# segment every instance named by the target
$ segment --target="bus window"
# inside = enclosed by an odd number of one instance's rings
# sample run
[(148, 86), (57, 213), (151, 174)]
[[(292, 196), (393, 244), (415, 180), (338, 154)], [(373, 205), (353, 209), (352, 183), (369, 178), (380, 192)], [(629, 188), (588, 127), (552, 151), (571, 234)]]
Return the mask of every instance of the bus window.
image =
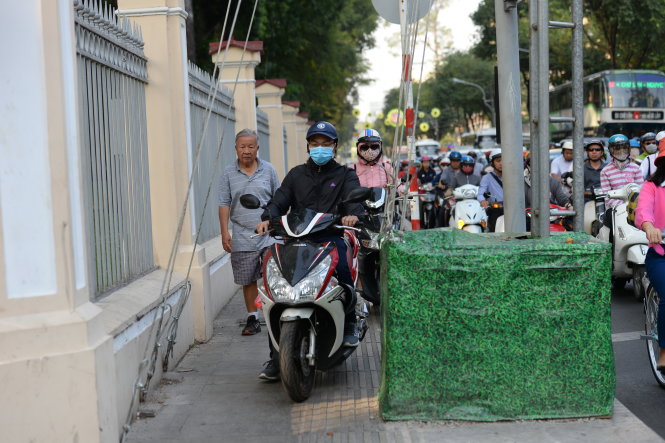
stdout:
[(647, 73), (621, 73), (606, 75), (606, 82), (608, 90), (609, 107), (640, 108), (657, 108), (662, 107), (665, 103), (665, 80), (662, 75)]

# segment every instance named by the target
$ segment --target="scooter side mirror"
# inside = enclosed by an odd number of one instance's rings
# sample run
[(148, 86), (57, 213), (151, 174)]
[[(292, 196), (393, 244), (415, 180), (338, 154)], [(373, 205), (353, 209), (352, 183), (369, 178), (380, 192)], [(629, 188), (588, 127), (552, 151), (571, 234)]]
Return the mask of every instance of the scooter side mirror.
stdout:
[(371, 198), (372, 196), (372, 189), (364, 187), (359, 187), (350, 191), (347, 195), (343, 203), (358, 203)]
[(485, 199), (485, 200), (489, 200), (490, 196), (491, 198), (491, 193), (487, 191), (483, 194), (483, 195)]
[(255, 196), (251, 194), (245, 194), (240, 196), (240, 202), (243, 207), (249, 209), (257, 209), (261, 208), (260, 200)]

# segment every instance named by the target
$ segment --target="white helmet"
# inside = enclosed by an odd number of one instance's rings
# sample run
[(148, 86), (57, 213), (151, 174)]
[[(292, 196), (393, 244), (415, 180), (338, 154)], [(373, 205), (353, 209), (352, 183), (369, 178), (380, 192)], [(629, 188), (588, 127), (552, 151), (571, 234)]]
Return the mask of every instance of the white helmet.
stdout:
[(660, 142), (661, 139), (665, 138), (665, 131), (661, 131), (656, 134), (656, 142)]
[(496, 149), (491, 150), (489, 156), (489, 160), (490, 164), (494, 159), (501, 157), (502, 155), (501, 149), (496, 148)]

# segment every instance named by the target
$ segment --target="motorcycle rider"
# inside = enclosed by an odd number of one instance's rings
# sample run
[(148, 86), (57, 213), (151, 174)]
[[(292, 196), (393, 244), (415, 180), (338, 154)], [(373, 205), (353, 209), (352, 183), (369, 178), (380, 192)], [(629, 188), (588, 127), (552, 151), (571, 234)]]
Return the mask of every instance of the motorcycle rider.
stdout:
[[(662, 131), (652, 137), (654, 138), (649, 137), (649, 138), (644, 146), (644, 153), (638, 158), (642, 157), (641, 161), (636, 163), (640, 165), (640, 169), (645, 180), (651, 176), (656, 170), (655, 162), (658, 152), (658, 144), (665, 135), (665, 131)], [(654, 133), (647, 133), (642, 136), (643, 138)]]
[(418, 171), (417, 174), (419, 185), (423, 185), (427, 183), (434, 183), (435, 178), (436, 174), (435, 170), (430, 167), (431, 159), (429, 156), (423, 156), (421, 159), (421, 167)]
[[(365, 212), (361, 204), (339, 205), (351, 190), (361, 186), (355, 171), (334, 161), (338, 144), (338, 137), (336, 129), (330, 122), (320, 121), (313, 124), (306, 133), (307, 149), (310, 157), (305, 164), (298, 165), (290, 170), (266, 207), (261, 217), (263, 221), (255, 227), (258, 234), (264, 235), (268, 232), (270, 219), (284, 215), (290, 210), (309, 209), (324, 213), (342, 213), (341, 223), (346, 226), (354, 226)], [(324, 234), (314, 240), (319, 242), (332, 241), (337, 246), (339, 260), (336, 269), (339, 281), (351, 287), (351, 297), (347, 297), (345, 304), (346, 315), (344, 329), (344, 345), (353, 347), (359, 345), (359, 338), (356, 334), (355, 299), (354, 285), (347, 260), (347, 246), (341, 231), (338, 235)], [(275, 381), (279, 373), (279, 366), (276, 355), (270, 342), (271, 358), (259, 377)]]
[[(549, 177), (550, 198), (550, 202), (563, 207), (570, 207), (570, 196), (561, 182), (553, 177)], [(531, 185), (532, 181), (530, 163), (531, 152), (530, 151), (525, 154), (524, 182), (525, 180), (525, 203), (527, 208), (531, 207), (531, 201), (532, 194)]]
[(444, 170), (435, 178), (434, 182), (440, 187), (444, 189), (450, 186), (453, 180), (455, 174), (460, 171), (461, 165), (462, 154), (457, 151), (453, 151), (447, 156), (450, 161), (450, 166)]
[[(477, 198), (480, 202), (482, 207), (487, 210), (488, 220), (488, 232), (494, 232), (497, 219), (503, 214), (503, 208), (493, 208), (489, 205), (496, 203), (503, 203), (504, 199), (502, 184), (502, 155), (500, 149), (493, 149), (490, 153), (488, 160), (490, 165), (494, 170), (486, 174), (481, 178)], [(485, 196), (486, 193), (490, 193), (488, 197)]]
[(365, 129), (361, 133), (356, 142), (358, 161), (352, 167), (358, 176), (361, 186), (366, 187), (384, 187), (388, 182), (392, 181), (393, 174), (393, 170), (391, 166), (388, 162), (382, 161), (382, 139), (378, 131), (371, 129)]
[(449, 191), (465, 184), (470, 184), (478, 186), (480, 183), (480, 176), (474, 173), (475, 167), (475, 160), (470, 156), (462, 156), (460, 164), (461, 164), (460, 170), (454, 175), (449, 187)]
[[(601, 171), (600, 175), (601, 181), (601, 189), (603, 194), (607, 194), (610, 190), (619, 189), (630, 183), (642, 184), (644, 180), (640, 167), (630, 161), (629, 155), (630, 147), (628, 138), (622, 134), (616, 134), (610, 137), (608, 144), (609, 152), (612, 159)], [(608, 210), (622, 203), (622, 200), (605, 198), (605, 205)]]
[(665, 251), (661, 243), (663, 238), (662, 233), (665, 226), (665, 177), (665, 141), (661, 140), (659, 147), (660, 152), (657, 156), (656, 163), (656, 170), (647, 181), (642, 188), (638, 202), (635, 222), (636, 226), (645, 231), (649, 242), (649, 247), (645, 261), (647, 274), (651, 283), (659, 295), (659, 300), (657, 324), (658, 342), (660, 350), (657, 362), (657, 369), (665, 376)]
[(648, 155), (656, 153), (658, 150), (656, 138), (656, 134), (652, 132), (647, 132), (641, 136), (639, 140), (640, 144), (641, 153), (634, 158), (634, 162), (640, 166), (644, 160)]
[(552, 177), (560, 181), (562, 180), (561, 178), (562, 174), (571, 170), (573, 162), (573, 143), (570, 141), (565, 141), (562, 145), (561, 149), (562, 155), (558, 157), (553, 160), (550, 166), (551, 174)]
[(586, 143), (584, 148), (587, 154), (587, 158), (584, 163), (584, 190), (592, 190), (600, 187), (601, 183), (600, 176), (601, 171), (605, 164), (606, 156), (604, 149), (604, 143), (598, 139), (593, 139)]

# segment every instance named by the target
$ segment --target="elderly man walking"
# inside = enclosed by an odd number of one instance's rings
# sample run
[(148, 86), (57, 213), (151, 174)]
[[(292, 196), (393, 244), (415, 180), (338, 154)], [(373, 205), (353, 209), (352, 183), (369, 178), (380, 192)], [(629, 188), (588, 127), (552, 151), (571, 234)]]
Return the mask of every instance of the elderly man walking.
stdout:
[[(256, 225), (261, 222), (262, 209), (246, 209), (240, 205), (239, 199), (242, 194), (252, 194), (259, 198), (262, 205), (266, 205), (280, 184), (274, 167), (269, 163), (258, 158), (259, 145), (257, 133), (250, 129), (243, 129), (236, 135), (235, 144), (237, 160), (225, 168), (220, 178), (219, 187), (219, 217), (224, 251), (231, 253), (231, 263), (235, 283), (242, 286), (245, 303), (248, 313), (246, 325), (242, 331), (242, 335), (252, 335), (260, 332), (260, 324), (255, 301), (258, 295), (257, 281), (261, 278), (261, 258), (265, 249), (274, 242), (270, 236), (257, 236), (252, 238)], [(229, 232), (229, 219), (233, 229)]]

